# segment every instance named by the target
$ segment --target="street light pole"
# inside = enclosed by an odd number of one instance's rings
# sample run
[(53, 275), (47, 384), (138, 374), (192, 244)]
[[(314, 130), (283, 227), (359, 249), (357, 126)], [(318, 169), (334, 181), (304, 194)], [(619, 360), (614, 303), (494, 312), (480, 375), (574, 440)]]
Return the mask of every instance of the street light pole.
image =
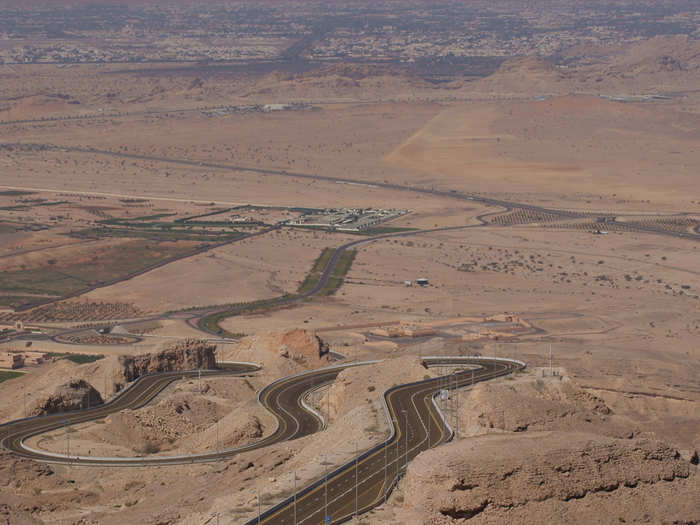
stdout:
[(293, 506), (293, 515), (294, 525), (297, 525), (297, 500), (296, 479), (296, 471), (294, 471), (293, 476), (293, 490), (294, 494), (293, 501), (294, 499)]
[(358, 513), (358, 498), (359, 476), (358, 453), (358, 445), (356, 441), (355, 454), (355, 511), (355, 516), (357, 519)]
[(455, 418), (456, 422), (455, 426), (456, 436), (459, 440), (459, 393), (458, 388), (457, 373), (455, 373)]
[(387, 485), (387, 454), (388, 454), (387, 450), (389, 446), (388, 442), (384, 447), (384, 501), (386, 504), (388, 488)]
[(327, 520), (328, 514), (328, 466), (327, 455), (324, 455), (325, 472), (324, 495), (325, 500), (324, 509), (324, 522), (328, 521)]
[[(399, 478), (400, 474), (400, 438), (397, 437), (396, 442), (396, 482), (398, 483)], [(397, 423), (398, 425), (398, 421), (397, 419)]]
[(406, 410), (403, 410), (403, 411), (405, 418), (405, 464), (407, 470), (408, 454), (408, 429), (407, 414)]
[(431, 438), (430, 434), (431, 428), (431, 415), (432, 414), (428, 413), (428, 422), (427, 437), (428, 447), (426, 448), (430, 449), (431, 447)]
[(552, 346), (550, 342), (549, 347), (549, 360), (550, 376), (553, 376), (553, 372), (552, 355)]
[(261, 521), (261, 507), (260, 494), (259, 487), (256, 486), (257, 501), (258, 511), (258, 519), (257, 521), (258, 525), (260, 525)]

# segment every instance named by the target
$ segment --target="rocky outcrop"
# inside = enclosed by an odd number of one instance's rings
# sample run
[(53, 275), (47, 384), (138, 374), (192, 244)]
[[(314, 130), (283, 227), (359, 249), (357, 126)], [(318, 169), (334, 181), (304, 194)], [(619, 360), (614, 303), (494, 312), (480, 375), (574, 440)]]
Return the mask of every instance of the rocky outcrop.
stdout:
[(696, 468), (680, 457), (676, 450), (660, 442), (649, 440), (622, 440), (581, 433), (543, 432), (529, 434), (489, 435), (463, 441), (421, 454), (408, 468), (405, 499), (406, 506), (426, 509), (426, 523), (451, 523), (455, 520), (471, 519), (488, 510), (492, 514), (500, 509), (513, 509), (549, 501), (561, 504), (594, 495), (678, 480), (685, 481)]
[(468, 433), (477, 434), (492, 430), (512, 432), (555, 430), (569, 430), (585, 428), (589, 433), (594, 430), (618, 437), (626, 436), (633, 430), (623, 421), (618, 421), (614, 416), (612, 409), (600, 398), (584, 390), (574, 381), (563, 375), (541, 378), (532, 373), (509, 377), (507, 381), (476, 384), (474, 388), (466, 392), (460, 410), (460, 421)]
[[(48, 478), (54, 476), (54, 471), (50, 465), (28, 460), (3, 451), (0, 454), (0, 489), (5, 488), (19, 489), (24, 486), (31, 486), (44, 478)], [(54, 479), (56, 484), (62, 484), (62, 480)]]
[(278, 351), (280, 356), (291, 359), (300, 363), (316, 363), (328, 357), (329, 351), (329, 346), (318, 336), (306, 330), (301, 329), (297, 329), (284, 333), (272, 337), (279, 340), (271, 342), (277, 345)]
[(249, 443), (253, 440), (262, 437), (263, 433), (263, 427), (259, 419), (254, 416), (249, 416), (242, 419), (231, 431), (231, 432), (225, 435), (222, 445), (225, 447), (230, 447)]
[(127, 383), (149, 373), (192, 370), (200, 369), (205, 370), (216, 368), (216, 359), (215, 354), (216, 346), (202, 340), (188, 339), (169, 346), (157, 353), (134, 356), (120, 356), (119, 361), (122, 368), (123, 380)]
[(103, 403), (103, 400), (99, 392), (91, 385), (84, 380), (80, 379), (78, 380), (72, 380), (58, 387), (54, 393), (44, 400), (39, 402), (31, 411), (31, 415), (45, 415), (76, 410), (83, 408), (93, 407)]

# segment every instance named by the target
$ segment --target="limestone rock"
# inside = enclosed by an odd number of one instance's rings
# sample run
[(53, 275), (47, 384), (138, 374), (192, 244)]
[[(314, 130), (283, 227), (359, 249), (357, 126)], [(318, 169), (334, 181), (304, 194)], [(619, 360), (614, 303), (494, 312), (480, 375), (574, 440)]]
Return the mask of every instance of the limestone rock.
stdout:
[(102, 404), (103, 400), (100, 394), (92, 385), (81, 379), (72, 380), (58, 387), (54, 393), (34, 407), (31, 411), (31, 415), (46, 415), (60, 412), (76, 410)]
[(623, 440), (582, 433), (550, 432), (501, 435), (486, 435), (423, 453), (409, 466), (406, 482), (405, 506), (425, 509), (426, 523), (446, 523), (473, 518), (482, 513), (503, 512), (551, 501), (562, 504), (589, 496), (677, 480), (683, 481), (691, 476), (691, 465), (679, 457), (676, 450), (660, 442), (646, 439)]
[(291, 359), (302, 364), (316, 364), (328, 357), (329, 351), (329, 346), (318, 336), (308, 330), (300, 329), (296, 329), (280, 334), (271, 334), (268, 338), (268, 346), (277, 348), (278, 354), (282, 357)]
[(216, 368), (216, 359), (215, 354), (216, 346), (205, 341), (192, 339), (187, 339), (169, 346), (157, 353), (134, 356), (120, 356), (119, 362), (123, 370), (123, 380), (128, 383), (146, 374), (157, 372), (180, 371), (201, 369), (206, 370)]

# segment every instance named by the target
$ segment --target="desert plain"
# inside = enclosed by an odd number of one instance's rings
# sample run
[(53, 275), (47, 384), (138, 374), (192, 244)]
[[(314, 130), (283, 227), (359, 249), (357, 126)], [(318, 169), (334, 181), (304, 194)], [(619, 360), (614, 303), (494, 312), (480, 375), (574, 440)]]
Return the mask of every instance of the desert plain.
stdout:
[[(68, 408), (70, 384), (82, 380), (106, 402), (122, 387), (125, 359), (204, 339), (215, 345), (217, 362), (255, 362), (263, 369), (244, 377), (175, 381), (144, 407), (32, 437), (28, 445), (61, 454), (69, 441), (74, 454), (114, 457), (190, 454), (246, 445), (275, 432), (276, 419), (257, 402), (256, 392), (280, 377), (333, 364), (318, 352), (322, 341), (337, 362), (379, 360), (376, 364), (349, 369), (309, 400), (329, 423), (322, 432), (211, 463), (145, 468), (88, 467), (44, 464), (0, 451), (0, 518), (12, 524), (244, 523), (290, 496), (294, 482), (301, 488), (322, 476), (326, 462), (336, 467), (387, 438), (389, 426), (381, 407), (381, 394), (394, 385), (438, 376), (442, 371), (423, 367), (421, 356), (479, 355), (517, 359), (528, 365), (522, 372), (461, 390), (459, 406), (442, 405), (446, 418), (460, 427), (452, 442), (419, 454), (384, 504), (354, 520), (375, 525), (478, 523), (696, 523), (700, 521), (700, 253), (700, 44), (695, 37), (676, 36), (569, 49), (573, 67), (558, 67), (542, 56), (510, 57), (485, 76), (436, 83), (391, 65), (323, 64), (295, 72), (216, 68), (190, 64), (0, 64), (0, 314), (1, 340), (0, 423), (49, 412), (53, 403)], [(402, 211), (365, 231), (293, 225), (308, 210), (370, 209)], [(303, 293), (329, 250), (357, 241), (332, 290), (288, 304), (277, 298)], [(385, 335), (398, 325), (425, 335)], [(11, 373), (13, 355), (25, 355), (25, 366)]]

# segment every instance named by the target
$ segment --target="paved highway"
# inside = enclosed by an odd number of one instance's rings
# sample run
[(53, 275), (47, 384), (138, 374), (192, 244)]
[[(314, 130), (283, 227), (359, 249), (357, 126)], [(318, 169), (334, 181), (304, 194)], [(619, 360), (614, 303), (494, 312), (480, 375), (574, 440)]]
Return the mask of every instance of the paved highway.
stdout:
[[(197, 377), (200, 371), (178, 371), (143, 376), (111, 401), (93, 408), (18, 420), (0, 425), (0, 444), (5, 448), (23, 457), (47, 462), (92, 465), (119, 464), (140, 464), (161, 463), (156, 458), (118, 458), (108, 459), (69, 457), (59, 454), (53, 454), (40, 451), (30, 451), (23, 446), (23, 441), (33, 436), (68, 426), (104, 418), (110, 414), (126, 409), (135, 409), (146, 405), (171, 383), (185, 377)], [(201, 371), (201, 377), (228, 375), (243, 375), (259, 370), (258, 365), (246, 364), (224, 364), (220, 370)], [(163, 458), (161, 462), (166, 463), (168, 458)]]
[(429, 366), (451, 366), (466, 365), (466, 370), (454, 373), (447, 382), (443, 377), (394, 387), (385, 393), (386, 405), (394, 430), (390, 438), (343, 466), (334, 470), (293, 496), (259, 516), (249, 521), (246, 525), (297, 525), (339, 524), (350, 519), (357, 513), (362, 514), (382, 503), (406, 468), (409, 461), (421, 452), (451, 439), (453, 432), (433, 402), (434, 398), (447, 383), (453, 389), (505, 375), (523, 367), (523, 363), (505, 359), (471, 358), (448, 359), (433, 358), (425, 360)]
[[(200, 371), (170, 372), (144, 376), (134, 383), (120, 395), (108, 403), (94, 408), (19, 420), (0, 425), (0, 445), (18, 455), (39, 461), (87, 466), (157, 466), (209, 462), (229, 458), (244, 451), (262, 448), (271, 444), (299, 438), (317, 432), (323, 428), (324, 423), (317, 414), (304, 407), (303, 400), (308, 392), (323, 385), (333, 382), (341, 370), (359, 364), (350, 363), (299, 374), (275, 381), (261, 390), (257, 398), (277, 419), (277, 427), (273, 433), (259, 441), (240, 447), (184, 456), (104, 457), (78, 456), (74, 454), (52, 453), (28, 447), (24, 442), (28, 438), (64, 427), (97, 420), (124, 409), (135, 409), (146, 405), (171, 383), (184, 377), (196, 378)], [(257, 365), (242, 363), (221, 364), (221, 369), (200, 372), (202, 377), (229, 375), (245, 375), (260, 369)]]
[[(360, 184), (369, 187), (424, 194), (453, 199), (472, 201), (492, 206), (500, 206), (508, 210), (519, 209), (534, 211), (567, 218), (580, 218), (585, 217), (586, 213), (569, 210), (556, 209), (504, 200), (485, 197), (478, 194), (465, 193), (452, 190), (439, 190), (424, 187), (369, 180), (351, 179), (284, 170), (270, 169), (193, 160), (112, 151), (89, 147), (63, 146), (52, 144), (10, 143), (0, 143), (0, 147), (35, 148), (46, 150), (100, 155), (139, 160), (145, 160), (185, 166), (206, 168), (229, 171), (255, 173), (260, 174), (347, 184)], [(700, 241), (700, 236), (689, 232), (677, 232), (651, 226), (639, 226), (635, 225), (630, 227), (640, 232), (651, 233)]]
[[(421, 452), (450, 440), (454, 434), (433, 400), (443, 388), (454, 389), (505, 375), (524, 367), (523, 363), (511, 360), (479, 357), (424, 358), (426, 366), (448, 366), (458, 369), (453, 375), (393, 387), (384, 394), (385, 405), (392, 429), (390, 438), (349, 463), (334, 470), (290, 498), (251, 521), (248, 525), (260, 524), (307, 524), (340, 523), (369, 510), (384, 501), (412, 458)], [(28, 438), (64, 427), (103, 418), (119, 410), (139, 408), (148, 403), (172, 382), (185, 377), (233, 375), (248, 374), (260, 369), (257, 365), (242, 363), (223, 364), (220, 370), (159, 373), (142, 377), (109, 403), (91, 409), (18, 420), (0, 426), (0, 444), (17, 455), (39, 461), (96, 467), (115, 466), (145, 467), (217, 461), (231, 457), (243, 451), (256, 449), (311, 434), (323, 428), (323, 420), (305, 406), (303, 400), (311, 390), (332, 382), (343, 369), (369, 363), (352, 363), (334, 366), (290, 376), (271, 383), (258, 394), (259, 401), (278, 418), (278, 426), (274, 432), (260, 441), (238, 448), (184, 456), (157, 456), (122, 458), (105, 458), (52, 453), (27, 447), (23, 442)]]
[[(389, 233), (368, 237), (361, 238), (342, 245), (335, 249), (316, 285), (310, 290), (302, 294), (286, 294), (268, 302), (263, 308), (268, 311), (272, 306), (276, 308), (301, 302), (316, 295), (322, 291), (329, 282), (342, 255), (347, 250), (365, 244), (388, 238), (405, 237), (431, 233), (435, 233), (460, 230), (481, 227), (482, 223), (469, 225), (445, 227), (431, 229)], [(224, 312), (228, 314), (226, 318), (231, 317), (244, 312), (251, 315), (250, 305), (241, 305), (237, 307), (225, 307), (213, 308), (200, 311), (188, 319), (189, 325), (209, 335), (219, 335), (218, 331), (207, 328), (205, 323), (198, 322), (208, 316), (220, 314)], [(480, 218), (489, 214), (483, 214)]]

